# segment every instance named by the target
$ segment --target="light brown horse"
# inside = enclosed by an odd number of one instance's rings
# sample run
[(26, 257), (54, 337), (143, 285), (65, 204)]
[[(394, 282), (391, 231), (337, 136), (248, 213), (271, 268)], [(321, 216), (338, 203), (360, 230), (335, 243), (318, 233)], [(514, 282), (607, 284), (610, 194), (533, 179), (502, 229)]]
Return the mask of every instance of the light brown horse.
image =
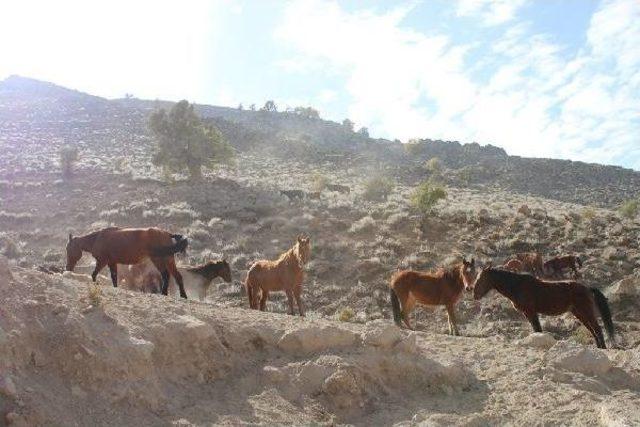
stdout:
[(524, 264), (519, 260), (514, 258), (509, 260), (503, 265), (504, 269), (515, 272), (520, 272), (524, 271)]
[(167, 295), (170, 275), (174, 277), (180, 288), (180, 297), (187, 298), (184, 288), (182, 278), (176, 267), (174, 254), (185, 251), (188, 244), (187, 240), (180, 235), (172, 234), (162, 230), (154, 228), (142, 229), (110, 227), (102, 230), (78, 237), (74, 237), (70, 234), (66, 248), (67, 258), (66, 270), (72, 271), (82, 256), (83, 251), (91, 253), (96, 260), (96, 265), (91, 277), (95, 283), (98, 274), (105, 266), (109, 266), (113, 286), (117, 288), (117, 264), (137, 264), (146, 258), (150, 259), (161, 274), (163, 283), (162, 294)]
[(301, 296), (302, 284), (304, 277), (304, 265), (309, 261), (311, 253), (310, 237), (298, 236), (295, 245), (274, 261), (264, 260), (257, 261), (252, 265), (247, 274), (245, 285), (249, 301), (250, 308), (264, 311), (270, 291), (285, 291), (288, 301), (289, 309), (288, 313), (293, 316), (294, 310), (293, 299), (295, 299), (300, 315), (304, 317), (304, 310)]
[(582, 268), (582, 261), (578, 256), (572, 255), (566, 255), (562, 256), (557, 256), (550, 259), (544, 263), (543, 267), (546, 275), (555, 278), (562, 278), (564, 270), (568, 269), (572, 270), (574, 279), (579, 276), (578, 268)]
[(496, 269), (489, 266), (481, 271), (473, 285), (474, 299), (478, 300), (485, 296), (489, 290), (494, 289), (511, 301), (515, 309), (524, 314), (536, 332), (542, 331), (538, 315), (542, 314), (556, 316), (568, 312), (573, 313), (578, 319), (590, 332), (594, 338), (599, 348), (606, 348), (602, 331), (598, 323), (596, 313), (600, 314), (610, 340), (614, 342), (614, 328), (610, 308), (606, 298), (599, 289), (588, 287), (574, 281), (545, 281), (528, 274), (520, 274), (500, 269)]
[(469, 289), (476, 277), (476, 268), (474, 258), (469, 263), (463, 258), (463, 262), (448, 269), (440, 269), (434, 272), (420, 272), (412, 270), (400, 271), (393, 276), (390, 285), (390, 294), (395, 324), (401, 327), (401, 320), (409, 329), (413, 329), (409, 322), (409, 316), (416, 303), (427, 305), (445, 305), (448, 315), (449, 331), (451, 335), (459, 335), (454, 310), (456, 304), (459, 300), (465, 287)]

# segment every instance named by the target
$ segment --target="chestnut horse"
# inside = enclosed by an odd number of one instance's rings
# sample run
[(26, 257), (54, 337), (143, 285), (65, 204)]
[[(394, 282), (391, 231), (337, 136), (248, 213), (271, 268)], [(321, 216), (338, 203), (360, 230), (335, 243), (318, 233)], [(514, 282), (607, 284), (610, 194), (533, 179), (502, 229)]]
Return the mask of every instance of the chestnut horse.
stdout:
[(297, 241), (293, 247), (284, 253), (276, 261), (261, 260), (254, 263), (250, 268), (247, 274), (245, 285), (249, 301), (250, 308), (264, 311), (270, 291), (285, 291), (288, 301), (290, 315), (294, 314), (293, 298), (295, 299), (300, 315), (304, 317), (304, 310), (301, 297), (302, 285), (304, 277), (304, 265), (309, 261), (311, 252), (310, 237), (298, 236)]
[(528, 274), (520, 274), (500, 269), (496, 269), (489, 266), (481, 271), (473, 285), (474, 299), (479, 300), (493, 288), (511, 301), (515, 309), (524, 314), (536, 332), (542, 332), (538, 314), (556, 316), (570, 311), (589, 330), (599, 348), (606, 348), (602, 330), (598, 323), (596, 313), (602, 318), (609, 339), (614, 343), (614, 328), (610, 308), (606, 298), (599, 289), (588, 287), (574, 281), (545, 281)]
[(167, 295), (169, 277), (173, 276), (180, 287), (180, 296), (186, 299), (182, 278), (176, 267), (174, 254), (185, 251), (188, 244), (187, 240), (180, 235), (172, 234), (156, 228), (142, 229), (110, 227), (79, 237), (73, 237), (71, 233), (66, 247), (67, 259), (66, 271), (72, 271), (82, 256), (83, 251), (91, 253), (96, 260), (96, 265), (91, 277), (95, 283), (98, 274), (105, 266), (109, 266), (113, 286), (117, 288), (117, 264), (134, 265), (149, 257), (155, 266), (161, 273), (163, 283), (162, 294)]
[(515, 272), (520, 272), (524, 271), (525, 268), (523, 262), (515, 258), (514, 258), (509, 260), (501, 267), (504, 269)]
[(463, 258), (463, 262), (448, 269), (440, 269), (434, 272), (420, 272), (412, 270), (406, 270), (398, 272), (393, 276), (390, 285), (390, 294), (395, 324), (401, 327), (401, 320), (409, 329), (413, 329), (409, 322), (409, 316), (416, 303), (427, 305), (445, 305), (448, 315), (449, 331), (450, 335), (459, 335), (455, 315), (454, 308), (461, 296), (464, 288), (469, 289), (476, 277), (476, 268), (474, 258), (469, 263)]
[(563, 271), (566, 269), (571, 269), (573, 272), (573, 277), (577, 278), (579, 274), (578, 269), (582, 267), (582, 263), (581, 259), (577, 256), (571, 255), (567, 255), (563, 256), (557, 256), (546, 261), (543, 266), (546, 275), (556, 278), (563, 278)]
[(540, 277), (544, 275), (543, 259), (541, 254), (534, 252), (528, 252), (524, 253), (520, 253), (516, 254), (516, 258), (522, 262), (524, 268), (525, 269), (521, 271), (529, 272), (535, 276)]

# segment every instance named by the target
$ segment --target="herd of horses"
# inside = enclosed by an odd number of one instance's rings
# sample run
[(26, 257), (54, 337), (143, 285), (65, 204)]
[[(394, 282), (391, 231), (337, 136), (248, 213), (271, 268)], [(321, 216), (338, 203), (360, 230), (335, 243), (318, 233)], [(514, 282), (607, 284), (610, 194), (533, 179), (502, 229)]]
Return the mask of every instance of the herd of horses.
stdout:
[[(398, 326), (413, 329), (408, 317), (417, 304), (446, 306), (450, 334), (459, 335), (455, 314), (455, 307), (465, 291), (472, 292), (475, 300), (479, 300), (493, 288), (511, 301), (515, 309), (523, 314), (537, 333), (542, 331), (539, 319), (539, 314), (555, 316), (570, 312), (590, 331), (598, 348), (606, 348), (603, 332), (596, 318), (601, 317), (609, 339), (614, 344), (614, 330), (611, 313), (606, 297), (596, 288), (588, 287), (576, 281), (582, 262), (579, 257), (571, 255), (556, 257), (546, 261), (537, 253), (520, 253), (497, 268), (490, 263), (480, 267), (474, 260), (468, 261), (463, 258), (462, 262), (452, 267), (426, 272), (411, 270), (398, 271), (392, 277), (389, 289), (394, 321)], [(142, 287), (168, 295), (171, 277), (176, 282), (181, 298), (187, 298), (184, 279), (198, 286), (200, 299), (206, 297), (206, 287), (218, 276), (231, 283), (231, 269), (226, 260), (214, 261), (195, 267), (177, 268), (174, 255), (186, 250), (188, 242), (185, 237), (155, 228), (143, 229), (110, 227), (79, 237), (69, 236), (66, 249), (68, 272), (73, 270), (85, 251), (95, 257), (96, 263), (92, 276), (93, 282), (104, 267), (109, 266), (113, 286), (118, 287), (118, 265), (127, 266), (122, 272), (130, 286), (135, 283)], [(264, 311), (270, 292), (284, 291), (288, 301), (288, 313), (294, 315), (294, 300), (301, 317), (305, 313), (301, 295), (304, 277), (304, 268), (311, 258), (311, 244), (309, 236), (300, 235), (292, 247), (274, 260), (260, 260), (253, 263), (249, 269), (244, 284), (250, 308)], [(573, 271), (573, 278), (563, 278), (564, 271)]]

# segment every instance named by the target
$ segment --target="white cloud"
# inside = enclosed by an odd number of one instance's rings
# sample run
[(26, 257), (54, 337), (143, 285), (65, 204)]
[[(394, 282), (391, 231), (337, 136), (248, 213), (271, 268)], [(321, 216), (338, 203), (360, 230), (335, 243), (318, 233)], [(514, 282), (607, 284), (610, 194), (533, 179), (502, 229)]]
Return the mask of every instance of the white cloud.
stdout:
[[(428, 137), (497, 144), (514, 154), (541, 157), (559, 157), (601, 162), (620, 162), (627, 151), (627, 160), (640, 170), (640, 65), (640, 50), (634, 47), (640, 37), (640, 4), (633, 0), (612, 0), (602, 3), (591, 19), (585, 44), (572, 57), (546, 35), (532, 33), (530, 25), (516, 19), (516, 12), (525, 2), (460, 1), (458, 15), (482, 17), (484, 25), (509, 22), (502, 36), (487, 42), (492, 48), (485, 48), (478, 63), (468, 65), (466, 57), (477, 45), (455, 45), (446, 34), (423, 34), (402, 25), (402, 20), (412, 9), (407, 7), (383, 13), (366, 10), (347, 12), (335, 2), (300, 0), (288, 5), (283, 21), (276, 31), (278, 41), (286, 43), (298, 52), (291, 60), (342, 73), (346, 77), (345, 89), (351, 98), (348, 115), (360, 125), (368, 126), (373, 133), (393, 138)], [(475, 74), (481, 65), (494, 70), (487, 83), (479, 84)]]

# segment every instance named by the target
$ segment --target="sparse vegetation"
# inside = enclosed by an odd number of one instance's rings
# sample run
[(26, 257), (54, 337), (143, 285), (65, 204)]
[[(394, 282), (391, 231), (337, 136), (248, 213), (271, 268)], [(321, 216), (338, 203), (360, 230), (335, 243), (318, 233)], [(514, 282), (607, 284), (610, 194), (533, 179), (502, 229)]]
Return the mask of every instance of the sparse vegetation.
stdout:
[(338, 312), (337, 319), (342, 322), (349, 322), (353, 319), (355, 315), (355, 311), (350, 307), (346, 306), (348, 307), (344, 307)]
[(627, 200), (620, 206), (619, 211), (622, 216), (628, 219), (633, 219), (637, 217), (640, 210), (640, 202), (637, 200)]
[(312, 191), (319, 192), (323, 191), (326, 187), (329, 182), (329, 178), (325, 175), (319, 173), (315, 173), (312, 178), (311, 187)]
[(429, 214), (433, 209), (437, 203), (447, 197), (447, 193), (444, 187), (430, 180), (428, 180), (420, 184), (413, 192), (411, 201), (414, 207), (422, 214)]
[(183, 172), (186, 168), (191, 179), (198, 180), (202, 175), (202, 167), (213, 167), (218, 164), (232, 163), (234, 156), (234, 152), (231, 146), (227, 143), (218, 129), (211, 125), (205, 126), (195, 112), (193, 106), (186, 101), (181, 101), (172, 107), (168, 114), (163, 108), (150, 115), (149, 126), (157, 141), (157, 147), (152, 160), (155, 165), (162, 167), (165, 173)]
[(96, 283), (92, 283), (88, 285), (88, 292), (87, 296), (90, 304), (95, 307), (99, 307), (102, 303), (102, 291), (101, 286)]
[(73, 174), (74, 165), (78, 159), (78, 152), (77, 148), (69, 145), (64, 145), (59, 150), (59, 161), (63, 178), (68, 180)]
[(367, 200), (381, 200), (386, 199), (388, 195), (392, 192), (395, 187), (395, 182), (391, 178), (384, 176), (376, 176), (371, 178), (364, 182), (364, 188), (363, 197)]
[(582, 210), (581, 215), (583, 219), (589, 221), (593, 220), (596, 216), (597, 215), (595, 209), (591, 207), (586, 207)]
[(425, 162), (424, 166), (425, 170), (429, 172), (432, 175), (438, 176), (442, 173), (443, 167), (442, 161), (437, 157), (433, 157)]

